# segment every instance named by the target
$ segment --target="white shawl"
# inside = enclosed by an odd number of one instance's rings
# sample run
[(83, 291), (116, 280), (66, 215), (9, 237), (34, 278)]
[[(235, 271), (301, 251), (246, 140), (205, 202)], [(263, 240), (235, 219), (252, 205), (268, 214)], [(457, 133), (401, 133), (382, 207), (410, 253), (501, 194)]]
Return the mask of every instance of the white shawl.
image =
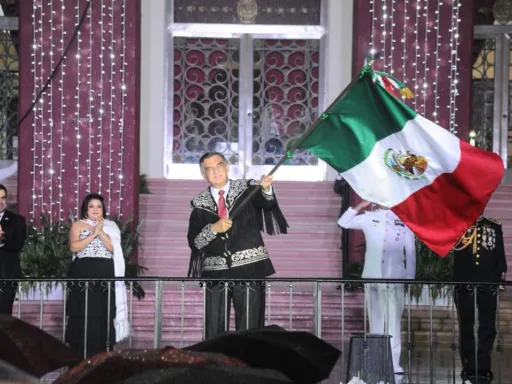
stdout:
[[(119, 342), (129, 336), (130, 330), (130, 326), (128, 321), (127, 298), (125, 285), (125, 281), (115, 281), (115, 288), (116, 314), (114, 321), (114, 323), (116, 334), (116, 342)], [(121, 236), (120, 231), (116, 223), (110, 220), (104, 220), (103, 225), (103, 231), (110, 237), (113, 247), (113, 257), (115, 277), (125, 278), (125, 262), (121, 245)], [(91, 220), (87, 220), (88, 224), (95, 225)]]

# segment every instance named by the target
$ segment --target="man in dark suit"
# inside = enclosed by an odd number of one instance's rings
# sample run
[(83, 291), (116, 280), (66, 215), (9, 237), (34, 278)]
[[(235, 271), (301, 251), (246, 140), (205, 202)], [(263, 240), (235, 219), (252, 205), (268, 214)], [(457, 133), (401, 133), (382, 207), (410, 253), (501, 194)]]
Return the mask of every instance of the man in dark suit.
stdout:
[(7, 210), (7, 190), (5, 186), (0, 184), (0, 314), (5, 314), (12, 315), (12, 308), (17, 289), (17, 282), (7, 281), (2, 281), (2, 278), (16, 279), (21, 277), (21, 268), (19, 254), (24, 245), (26, 237), (26, 226), (24, 217)]
[[(461, 284), (456, 287), (455, 302), (458, 311), (459, 323), (460, 352), (463, 368), (461, 375), (462, 379), (474, 383), (477, 375), (479, 383), (489, 383), (493, 377), (491, 369), (491, 356), (493, 345), (496, 335), (496, 320), (497, 298), (499, 291), (499, 283), (506, 278), (507, 265), (504, 249), (502, 227), (500, 223), (490, 218), (480, 217), (464, 234), (454, 249), (454, 267), (453, 274), (455, 282), (464, 282), (469, 284)], [(478, 321), (477, 342), (474, 336), (475, 312), (478, 308)], [(472, 283), (497, 283), (494, 285), (469, 285)]]
[[(229, 164), (223, 154), (211, 151), (200, 158), (201, 173), (210, 186), (192, 199), (188, 235), (188, 242), (192, 251), (188, 276), (193, 278), (214, 279), (225, 279), (226, 283), (206, 284), (205, 337), (209, 338), (229, 329), (229, 316), (231, 301), (234, 303), (236, 330), (264, 327), (265, 295), (265, 286), (261, 284), (244, 285), (239, 283), (229, 283), (229, 279), (262, 279), (275, 273), (260, 231), (264, 230), (270, 235), (287, 232), (287, 223), (279, 208), (271, 176), (265, 176), (258, 182), (251, 180), (232, 180), (228, 178)], [(231, 218), (232, 212), (237, 209), (254, 188), (261, 188), (235, 218)]]

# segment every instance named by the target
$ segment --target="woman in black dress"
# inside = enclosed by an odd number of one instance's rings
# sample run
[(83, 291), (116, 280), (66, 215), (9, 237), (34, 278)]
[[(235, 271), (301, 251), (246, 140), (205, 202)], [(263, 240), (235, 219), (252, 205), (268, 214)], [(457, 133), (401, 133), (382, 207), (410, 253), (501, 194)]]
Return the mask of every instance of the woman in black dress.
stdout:
[(129, 330), (127, 319), (126, 300), (126, 294), (124, 282), (88, 281), (89, 278), (105, 278), (124, 277), (125, 267), (120, 241), (120, 230), (114, 222), (104, 219), (106, 212), (103, 197), (98, 194), (90, 194), (84, 199), (81, 209), (81, 215), (82, 219), (73, 223), (70, 230), (70, 247), (73, 254), (73, 259), (67, 276), (84, 280), (69, 282), (69, 292), (67, 304), (68, 321), (66, 331), (66, 340), (79, 355), (87, 358), (99, 352), (113, 349), (115, 342), (127, 337)]

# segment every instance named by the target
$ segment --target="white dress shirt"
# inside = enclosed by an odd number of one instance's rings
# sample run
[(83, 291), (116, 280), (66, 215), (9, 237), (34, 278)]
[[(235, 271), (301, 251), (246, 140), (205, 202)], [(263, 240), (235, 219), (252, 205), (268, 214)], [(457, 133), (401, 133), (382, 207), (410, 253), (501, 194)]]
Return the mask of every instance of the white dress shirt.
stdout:
[(218, 204), (220, 196), (219, 192), (222, 190), (224, 191), (224, 199), (226, 199), (226, 197), (229, 191), (230, 185), (230, 181), (228, 180), (224, 187), (221, 189), (214, 188), (212, 185), (210, 188), (210, 190), (215, 202), (217, 205), (218, 207)]
[(373, 211), (367, 211), (359, 216), (357, 210), (350, 208), (339, 219), (338, 223), (342, 228), (359, 229), (364, 232), (366, 243), (366, 250), (364, 267), (362, 277), (367, 278), (415, 279), (416, 263), (415, 238), (411, 230), (390, 210), (384, 210), (380, 209)]

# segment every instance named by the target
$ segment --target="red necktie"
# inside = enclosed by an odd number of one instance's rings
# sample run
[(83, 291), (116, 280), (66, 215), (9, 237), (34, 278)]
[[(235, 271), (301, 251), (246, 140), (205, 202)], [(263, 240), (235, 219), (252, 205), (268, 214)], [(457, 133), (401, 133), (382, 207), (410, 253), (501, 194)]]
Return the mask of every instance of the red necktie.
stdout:
[(218, 211), (218, 216), (221, 218), (227, 218), (228, 216), (228, 212), (225, 203), (224, 195), (225, 191), (224, 190), (220, 190), (219, 192)]

